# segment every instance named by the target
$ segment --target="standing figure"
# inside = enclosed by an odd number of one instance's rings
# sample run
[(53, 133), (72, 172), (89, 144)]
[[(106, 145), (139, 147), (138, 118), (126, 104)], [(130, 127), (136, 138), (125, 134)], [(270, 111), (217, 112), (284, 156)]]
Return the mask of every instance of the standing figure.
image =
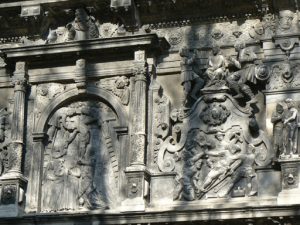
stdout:
[(274, 154), (278, 157), (282, 154), (283, 154), (284, 149), (283, 142), (283, 132), (284, 124), (283, 126), (284, 113), (284, 109), (282, 104), (278, 103), (276, 106), (276, 111), (272, 113), (271, 121), (274, 125), (273, 126), (273, 144)]
[(285, 155), (289, 155), (297, 154), (297, 144), (298, 124), (298, 110), (295, 108), (294, 103), (292, 99), (289, 98), (285, 100), (287, 107), (286, 115), (283, 123), (285, 132), (286, 132), (284, 144), (284, 151)]
[(202, 88), (204, 84), (204, 80), (197, 75), (193, 70), (193, 65), (195, 64), (196, 56), (195, 51), (192, 55), (187, 47), (183, 47), (180, 51), (180, 56), (182, 57), (181, 62), (181, 81), (184, 88), (185, 99), (184, 100), (184, 105), (187, 101), (189, 95), (191, 97), (196, 100), (197, 100), (197, 96), (198, 91)]

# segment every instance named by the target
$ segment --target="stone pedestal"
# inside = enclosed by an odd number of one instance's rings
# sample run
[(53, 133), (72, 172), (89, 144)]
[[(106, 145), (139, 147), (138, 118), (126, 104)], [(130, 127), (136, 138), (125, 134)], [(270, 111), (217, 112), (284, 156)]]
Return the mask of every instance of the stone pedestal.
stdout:
[(298, 156), (297, 158), (291, 159), (280, 159), (278, 160), (281, 165), (282, 175), (282, 190), (279, 194), (277, 200), (278, 204), (283, 205), (300, 204), (300, 183), (299, 179), (300, 171), (300, 159)]
[(149, 201), (149, 191), (150, 175), (148, 171), (146, 170), (145, 166), (130, 166), (132, 167), (128, 167), (125, 171), (127, 183), (126, 187), (126, 197), (127, 197), (122, 203), (121, 207), (121, 211), (125, 212), (126, 211), (145, 211), (146, 206)]
[(176, 174), (175, 172), (171, 172), (169, 173), (159, 173), (153, 174), (151, 175), (150, 196), (151, 197), (150, 201), (151, 205), (166, 205), (171, 204), (173, 203), (174, 193), (174, 188), (175, 186), (174, 181)]
[(21, 175), (22, 176), (11, 176), (7, 174), (7, 175), (2, 176), (0, 179), (0, 217), (14, 217), (22, 215), (24, 212), (25, 191), (26, 183), (27, 185), (27, 179)]

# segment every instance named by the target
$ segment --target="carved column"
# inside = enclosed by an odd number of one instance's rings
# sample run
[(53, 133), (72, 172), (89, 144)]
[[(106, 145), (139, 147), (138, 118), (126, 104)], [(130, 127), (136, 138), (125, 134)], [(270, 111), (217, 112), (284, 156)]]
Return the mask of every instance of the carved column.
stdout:
[(14, 73), (13, 81), (14, 89), (14, 100), (12, 120), (11, 131), (11, 140), (12, 138), (11, 147), (11, 154), (10, 159), (12, 164), (9, 173), (22, 174), (21, 170), (22, 166), (22, 161), (24, 141), (25, 117), (25, 100), (27, 84), (27, 71), (25, 62), (16, 62), (16, 69)]
[(126, 168), (125, 172), (126, 176), (126, 194), (125, 199), (122, 204), (121, 211), (144, 211), (146, 202), (148, 198), (149, 182), (149, 173), (145, 166), (146, 135), (147, 98), (147, 67), (145, 51), (135, 51), (135, 58), (134, 67), (135, 83), (133, 96), (133, 103), (131, 106), (133, 107), (132, 114), (131, 137), (131, 143), (130, 166)]
[(136, 51), (135, 54), (135, 66), (134, 70), (135, 76), (135, 84), (134, 91), (135, 89), (134, 98), (134, 112), (136, 112), (133, 118), (132, 150), (131, 165), (144, 165), (145, 161), (146, 133), (146, 118), (147, 110), (146, 112), (147, 102), (147, 67), (145, 59), (145, 51)]
[[(12, 118), (11, 129), (11, 141), (9, 155), (9, 162), (10, 166), (9, 171), (0, 178), (1, 199), (0, 200), (0, 214), (4, 217), (17, 216), (23, 213), (24, 204), (24, 196), (27, 180), (22, 174), (22, 163), (24, 143), (25, 121), (25, 108), (26, 100), (25, 102), (27, 83), (27, 71), (25, 62), (17, 62), (12, 82), (14, 86), (14, 101)], [(6, 205), (11, 205), (11, 210), (7, 213)], [(5, 213), (1, 212), (4, 211)]]

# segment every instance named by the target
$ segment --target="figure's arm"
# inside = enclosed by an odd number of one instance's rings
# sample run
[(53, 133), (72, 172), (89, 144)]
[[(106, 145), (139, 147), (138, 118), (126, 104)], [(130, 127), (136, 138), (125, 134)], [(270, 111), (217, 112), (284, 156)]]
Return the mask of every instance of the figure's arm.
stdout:
[(68, 148), (69, 144), (74, 140), (76, 136), (79, 131), (77, 129), (73, 131), (68, 138), (65, 144), (64, 148)]
[(231, 56), (230, 55), (229, 60), (230, 64), (234, 66), (239, 69), (241, 69), (241, 65), (239, 61), (235, 58)]
[(282, 119), (282, 115), (274, 114), (273, 114), (271, 118), (271, 122), (274, 123), (275, 123), (281, 120)]
[(193, 54), (192, 57), (187, 59), (187, 63), (188, 65), (192, 65), (195, 61), (195, 54)]
[(284, 122), (285, 124), (291, 121), (296, 119), (298, 111), (297, 113), (297, 110), (293, 110), (293, 113), (291, 117), (287, 118)]
[(225, 152), (223, 151), (218, 152), (214, 151), (210, 151), (208, 152), (207, 150), (206, 154), (210, 156), (221, 156), (225, 154)]

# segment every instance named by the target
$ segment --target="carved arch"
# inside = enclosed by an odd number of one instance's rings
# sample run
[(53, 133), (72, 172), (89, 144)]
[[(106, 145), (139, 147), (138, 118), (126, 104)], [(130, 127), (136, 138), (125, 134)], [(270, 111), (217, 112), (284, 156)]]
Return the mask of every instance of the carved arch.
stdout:
[[(61, 108), (69, 104), (78, 100), (94, 100), (101, 101), (112, 109), (117, 117), (118, 125), (119, 126), (124, 128), (128, 127), (128, 116), (125, 110), (119, 101), (111, 94), (105, 90), (98, 87), (87, 87), (87, 89), (83, 92), (75, 88), (70, 89), (54, 98), (43, 111), (37, 123), (35, 130), (35, 134), (46, 134), (48, 127), (48, 123), (52, 116)], [(113, 173), (113, 177), (116, 184), (117, 192), (118, 186), (119, 174), (120, 168), (117, 150), (113, 148), (112, 139), (108, 133), (106, 134), (102, 133), (109, 156), (111, 168)], [(39, 177), (38, 186), (42, 185), (43, 163), (43, 157), (39, 158), (40, 164), (38, 165), (40, 168), (38, 171), (40, 172)], [(45, 148), (45, 143), (40, 142), (41, 144), (38, 149), (39, 153), (38, 155), (43, 156)], [(102, 126), (107, 126), (106, 122), (101, 119), (103, 118), (98, 118)], [(39, 199), (42, 199), (42, 188), (39, 192)], [(39, 206), (41, 210), (42, 204), (42, 200), (40, 200)], [(30, 203), (32, 204), (31, 208), (34, 208), (34, 204)], [(31, 176), (34, 176), (33, 172)], [(36, 187), (30, 187), (34, 189)]]
[(71, 89), (61, 94), (54, 98), (44, 110), (42, 114), (37, 123), (34, 133), (44, 133), (47, 126), (47, 122), (56, 110), (64, 105), (68, 102), (76, 99), (77, 98), (91, 96), (100, 99), (107, 104), (114, 110), (118, 117), (120, 127), (128, 127), (128, 116), (123, 107), (115, 97), (107, 91), (101, 88), (95, 87), (87, 87), (86, 92), (81, 92), (76, 88)]

